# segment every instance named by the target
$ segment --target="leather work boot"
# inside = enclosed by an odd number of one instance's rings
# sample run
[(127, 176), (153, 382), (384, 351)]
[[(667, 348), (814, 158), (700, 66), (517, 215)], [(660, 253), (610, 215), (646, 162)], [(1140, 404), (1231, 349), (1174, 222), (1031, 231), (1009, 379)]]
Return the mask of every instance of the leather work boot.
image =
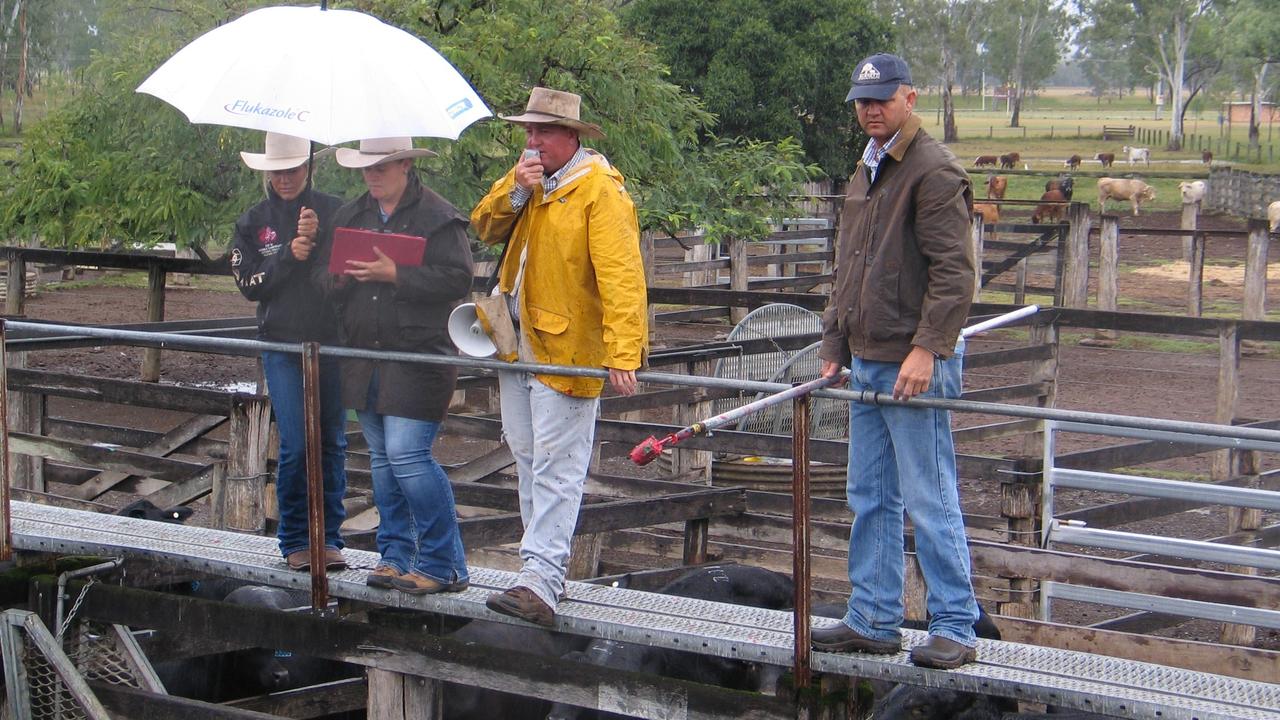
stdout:
[(403, 574), (392, 566), (380, 564), (371, 572), (366, 576), (366, 585), (372, 587), (389, 589), (393, 588), (393, 581)]
[(333, 571), (344, 570), (347, 568), (347, 564), (340, 550), (336, 547), (326, 546), (325, 551), (325, 565), (327, 571)]
[(918, 666), (948, 670), (957, 668), (965, 664), (976, 660), (976, 649), (941, 636), (929, 635), (925, 642), (914, 647), (910, 653), (911, 662)]
[(486, 606), (492, 611), (527, 621), (536, 624), (549, 627), (553, 625), (554, 619), (554, 610), (543, 601), (530, 589), (522, 586), (516, 586), (504, 592), (491, 594), (486, 600)]
[(309, 571), (310, 567), (310, 550), (304, 549), (292, 552), (287, 555), (285, 560), (290, 570), (305, 572)]
[(901, 640), (887, 641), (875, 640), (864, 636), (841, 622), (831, 627), (811, 630), (811, 645), (813, 649), (828, 652), (856, 652), (872, 654), (893, 654), (901, 651)]
[(445, 592), (460, 592), (468, 588), (470, 582), (466, 580), (445, 584), (414, 572), (410, 572), (394, 578), (391, 582), (393, 587), (406, 593), (415, 595), (430, 594)]

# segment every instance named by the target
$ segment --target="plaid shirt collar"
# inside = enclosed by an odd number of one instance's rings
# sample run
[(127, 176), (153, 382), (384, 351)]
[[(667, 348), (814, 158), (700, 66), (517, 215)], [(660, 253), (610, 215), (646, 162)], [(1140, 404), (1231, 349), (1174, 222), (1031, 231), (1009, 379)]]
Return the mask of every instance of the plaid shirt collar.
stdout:
[(870, 180), (874, 182), (878, 169), (879, 165), (883, 158), (897, 141), (901, 133), (901, 128), (882, 147), (875, 138), (870, 138), (862, 156), (862, 161), (868, 171)]

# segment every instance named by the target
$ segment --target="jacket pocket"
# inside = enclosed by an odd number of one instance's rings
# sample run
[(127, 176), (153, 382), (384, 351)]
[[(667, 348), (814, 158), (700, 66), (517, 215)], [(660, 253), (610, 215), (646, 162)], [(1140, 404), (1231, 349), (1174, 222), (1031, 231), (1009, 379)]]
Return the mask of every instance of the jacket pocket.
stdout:
[(569, 323), (569, 317), (564, 315), (530, 305), (526, 307), (529, 315), (528, 322), (537, 330), (553, 334), (561, 334), (567, 330)]

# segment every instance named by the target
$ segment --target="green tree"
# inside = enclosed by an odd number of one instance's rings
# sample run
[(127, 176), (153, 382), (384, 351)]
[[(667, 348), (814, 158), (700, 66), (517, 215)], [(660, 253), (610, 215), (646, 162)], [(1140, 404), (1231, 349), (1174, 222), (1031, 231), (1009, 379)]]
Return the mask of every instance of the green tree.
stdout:
[(1248, 74), (1251, 88), (1251, 110), (1248, 135), (1250, 148), (1258, 148), (1260, 143), (1260, 103), (1265, 93), (1268, 73), (1274, 64), (1280, 63), (1280, 16), (1272, 0), (1238, 0), (1224, 34), (1227, 39), (1227, 50), (1235, 61)]
[(862, 138), (846, 98), (852, 66), (860, 57), (892, 48), (889, 23), (870, 11), (867, 0), (832, 0), (817, 3), (806, 0), (636, 0), (625, 9), (624, 18), (628, 28), (659, 46), (662, 60), (671, 68), (671, 81), (700, 97), (717, 119), (716, 133), (722, 136), (738, 135), (757, 140), (777, 140), (790, 136), (798, 139), (808, 157), (833, 177), (845, 177), (857, 163)]
[(1071, 26), (1071, 21), (1064, 8), (1051, 0), (996, 0), (988, 17), (989, 32), (986, 42), (995, 71), (1005, 78), (1014, 94), (1010, 115), (1010, 127), (1019, 127), (1021, 107), (1028, 90), (1036, 87), (1054, 71), (1065, 52), (1065, 45)]

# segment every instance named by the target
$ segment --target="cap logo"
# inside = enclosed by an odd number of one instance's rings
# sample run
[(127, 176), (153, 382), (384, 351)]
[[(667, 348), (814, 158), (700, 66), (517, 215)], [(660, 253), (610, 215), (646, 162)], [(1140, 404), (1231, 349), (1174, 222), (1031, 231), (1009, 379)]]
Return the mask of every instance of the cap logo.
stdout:
[(866, 63), (860, 70), (857, 80), (858, 82), (877, 81), (881, 78), (881, 73), (870, 63)]

